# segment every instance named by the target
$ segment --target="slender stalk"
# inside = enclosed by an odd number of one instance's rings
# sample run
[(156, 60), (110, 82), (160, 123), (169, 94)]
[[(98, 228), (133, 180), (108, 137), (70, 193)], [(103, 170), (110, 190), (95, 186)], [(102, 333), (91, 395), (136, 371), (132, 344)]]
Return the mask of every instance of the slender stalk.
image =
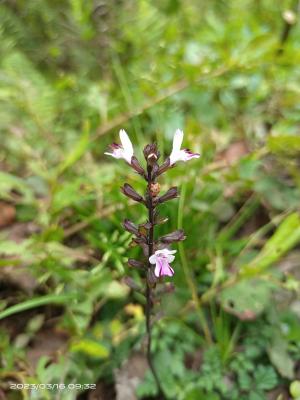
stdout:
[[(152, 338), (151, 321), (152, 299), (152, 289), (147, 278), (146, 280), (147, 284), (146, 293), (146, 320), (147, 342), (147, 360), (157, 386), (159, 392), (159, 396), (163, 399), (164, 397), (162, 388), (152, 360), (151, 349)], [(148, 237), (148, 256), (149, 258), (154, 252), (154, 209), (153, 200), (150, 188), (152, 183), (152, 167), (148, 166), (147, 172), (148, 190), (148, 194), (149, 198), (148, 207), (149, 214), (148, 216), (151, 226), (149, 230)], [(148, 260), (148, 270), (152, 267)]]
[[(205, 337), (205, 339), (208, 344), (212, 344), (213, 342), (208, 323), (204, 314), (198, 294), (197, 289), (194, 283), (195, 281), (192, 275), (192, 271), (188, 267), (188, 265), (183, 244), (179, 242), (179, 252), (182, 264), (182, 266), (186, 281), (190, 289), (192, 298), (194, 303), (197, 314), (199, 319), (200, 325)], [(182, 186), (181, 194), (178, 211), (178, 228), (182, 228), (183, 212), (183, 207), (185, 199), (186, 187), (185, 182)]]

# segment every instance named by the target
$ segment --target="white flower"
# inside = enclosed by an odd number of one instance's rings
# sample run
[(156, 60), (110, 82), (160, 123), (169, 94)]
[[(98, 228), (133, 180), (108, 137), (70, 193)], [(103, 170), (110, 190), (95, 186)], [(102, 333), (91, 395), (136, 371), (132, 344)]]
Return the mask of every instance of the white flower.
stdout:
[(106, 152), (103, 154), (109, 155), (113, 157), (118, 159), (122, 158), (128, 162), (130, 165), (133, 154), (133, 147), (131, 142), (125, 130), (121, 129), (119, 133), (121, 144), (114, 143), (110, 146), (112, 150), (112, 153)]
[(183, 131), (177, 129), (174, 135), (173, 142), (173, 146), (172, 151), (169, 157), (170, 161), (170, 165), (174, 164), (178, 161), (185, 161), (185, 162), (193, 158), (199, 158), (200, 154), (196, 153), (192, 153), (189, 149), (182, 149), (181, 151), (181, 146), (183, 139)]
[(174, 271), (169, 264), (170, 263), (175, 259), (174, 253), (176, 253), (176, 250), (170, 250), (166, 248), (163, 249), (155, 251), (155, 254), (151, 255), (149, 258), (149, 262), (152, 264), (156, 264), (155, 270), (154, 273), (157, 277), (166, 276), (172, 276), (174, 275)]

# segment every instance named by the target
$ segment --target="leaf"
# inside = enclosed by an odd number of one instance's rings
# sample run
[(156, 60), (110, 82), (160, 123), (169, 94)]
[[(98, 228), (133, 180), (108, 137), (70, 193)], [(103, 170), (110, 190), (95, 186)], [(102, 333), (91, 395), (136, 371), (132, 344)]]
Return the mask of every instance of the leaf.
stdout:
[(208, 393), (196, 388), (187, 393), (187, 395), (185, 395), (184, 400), (219, 400), (220, 398), (221, 397), (217, 394), (215, 393)]
[(93, 357), (98, 358), (108, 358), (108, 357), (110, 353), (108, 348), (102, 344), (98, 342), (88, 339), (82, 339), (81, 341), (75, 342), (71, 345), (71, 351), (76, 352), (81, 352)]
[(55, 295), (48, 295), (31, 299), (15, 305), (8, 308), (1, 312), (0, 313), (0, 320), (20, 312), (48, 304), (68, 304), (70, 300), (76, 298), (77, 294), (62, 294), (58, 295), (54, 294)]
[(263, 312), (265, 308), (269, 303), (271, 292), (274, 286), (268, 282), (256, 279), (250, 279), (248, 280), (243, 280), (237, 283), (237, 284), (222, 291), (220, 297), (223, 308), (228, 312), (236, 316), (242, 320), (250, 320), (254, 319)]
[(268, 350), (269, 357), (272, 363), (283, 378), (294, 379), (294, 362), (290, 355), (289, 356), (287, 345), (287, 341), (278, 335), (277, 334)]
[(16, 190), (20, 192), (24, 197), (24, 201), (29, 202), (33, 200), (33, 195), (32, 191), (28, 185), (24, 182), (24, 180), (18, 177), (8, 173), (0, 171), (0, 188), (1, 198), (7, 199), (9, 200), (10, 199), (10, 195), (12, 190)]
[(271, 136), (268, 138), (267, 145), (271, 152), (286, 155), (295, 155), (300, 153), (300, 137), (295, 135), (283, 135), (279, 136)]
[(66, 170), (72, 166), (82, 157), (86, 150), (88, 146), (89, 142), (89, 125), (87, 121), (84, 126), (83, 132), (77, 144), (74, 148), (67, 156), (63, 162), (58, 166), (57, 170), (57, 174), (60, 175), (66, 171)]
[(259, 275), (266, 269), (271, 266), (280, 259), (283, 255), (297, 244), (300, 240), (300, 219), (298, 213), (293, 213), (286, 217), (284, 221), (279, 226), (271, 238), (266, 243), (262, 250), (260, 252), (249, 264), (241, 268), (240, 275), (249, 277)]
[(278, 381), (276, 373), (272, 367), (271, 366), (267, 366), (259, 365), (255, 371), (254, 372), (254, 378), (258, 389), (265, 390), (269, 390), (273, 389), (276, 385)]

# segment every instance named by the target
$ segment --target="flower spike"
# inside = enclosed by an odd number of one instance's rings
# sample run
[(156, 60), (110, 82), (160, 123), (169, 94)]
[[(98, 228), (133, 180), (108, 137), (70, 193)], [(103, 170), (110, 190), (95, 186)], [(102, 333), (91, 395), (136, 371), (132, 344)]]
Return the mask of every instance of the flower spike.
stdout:
[(163, 203), (179, 197), (178, 187), (173, 186), (160, 195), (161, 188), (157, 178), (170, 169), (179, 161), (187, 161), (193, 158), (199, 158), (199, 154), (193, 153), (187, 149), (181, 149), (183, 138), (183, 132), (177, 128), (174, 136), (172, 152), (163, 163), (159, 164), (160, 153), (156, 144), (147, 144), (143, 151), (145, 159), (145, 166), (141, 165), (139, 161), (134, 155), (132, 143), (124, 130), (119, 131), (121, 144), (111, 144), (112, 152), (104, 153), (115, 158), (124, 158), (131, 168), (146, 181), (145, 192), (141, 196), (130, 184), (126, 183), (120, 188), (124, 195), (146, 207), (148, 216), (146, 221), (140, 221), (136, 224), (128, 219), (124, 220), (123, 225), (124, 229), (133, 235), (130, 247), (139, 246), (143, 252), (140, 261), (129, 257), (128, 262), (129, 266), (141, 272), (144, 277), (145, 291), (129, 277), (124, 280), (130, 288), (138, 291), (146, 297), (145, 315), (148, 342), (147, 347), (147, 359), (159, 392), (159, 398), (165, 398), (163, 389), (161, 385), (159, 376), (156, 372), (152, 359), (151, 350), (151, 312), (159, 294), (167, 293), (173, 290), (173, 286), (163, 283), (163, 276), (172, 277), (175, 273), (170, 264), (175, 260), (176, 250), (169, 249), (170, 244), (185, 240), (185, 234), (183, 230), (179, 229), (160, 237), (156, 237), (156, 225), (165, 223), (169, 218), (159, 217), (158, 207)]
[(179, 129), (177, 129), (174, 135), (173, 142), (173, 146), (172, 151), (169, 158), (170, 160), (170, 166), (174, 164), (179, 161), (184, 161), (184, 162), (188, 161), (193, 158), (199, 158), (201, 154), (192, 152), (188, 149), (182, 149), (181, 151), (181, 146), (183, 139), (183, 131)]

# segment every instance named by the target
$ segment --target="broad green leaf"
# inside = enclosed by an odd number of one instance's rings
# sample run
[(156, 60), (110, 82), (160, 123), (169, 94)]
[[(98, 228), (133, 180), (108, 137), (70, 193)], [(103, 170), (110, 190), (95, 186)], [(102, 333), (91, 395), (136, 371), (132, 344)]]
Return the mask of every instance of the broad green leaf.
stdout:
[(259, 365), (255, 371), (254, 372), (254, 378), (258, 389), (265, 390), (269, 390), (273, 389), (276, 385), (278, 381), (276, 373), (272, 367), (271, 366), (267, 366)]
[(271, 291), (274, 286), (267, 281), (255, 279), (248, 279), (238, 282), (237, 284), (222, 291), (220, 295), (221, 303), (225, 310), (235, 315), (242, 320), (253, 319), (263, 312), (265, 308), (269, 303), (270, 299)]
[(293, 379), (294, 375), (294, 362), (291, 356), (289, 355), (287, 345), (288, 347), (288, 342), (277, 334), (274, 339), (268, 351), (269, 356), (272, 363), (282, 377), (290, 379)]

